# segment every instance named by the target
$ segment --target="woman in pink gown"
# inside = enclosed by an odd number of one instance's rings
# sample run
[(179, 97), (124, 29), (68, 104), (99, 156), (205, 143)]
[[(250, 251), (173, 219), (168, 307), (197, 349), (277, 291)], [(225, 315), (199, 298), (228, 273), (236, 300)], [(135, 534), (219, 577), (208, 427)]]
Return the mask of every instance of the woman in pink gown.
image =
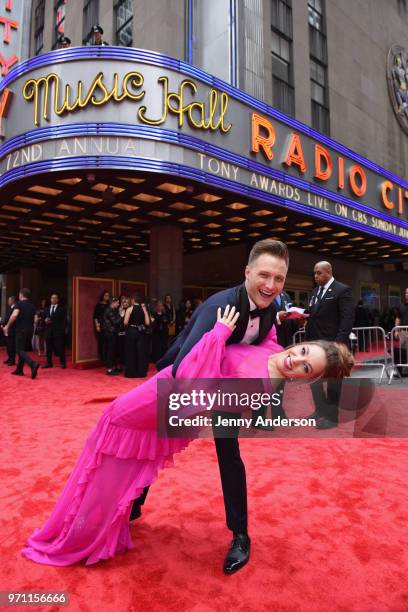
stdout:
[[(139, 497), (145, 487), (156, 480), (159, 469), (172, 464), (174, 454), (185, 448), (191, 442), (190, 438), (157, 438), (157, 380), (161, 378), (172, 378), (172, 366), (169, 366), (141, 385), (115, 399), (104, 411), (96, 426), (87, 439), (85, 446), (48, 521), (30, 537), (21, 554), (38, 563), (65, 567), (86, 558), (86, 566), (133, 548), (129, 527), (129, 516), (133, 500)], [(232, 333), (233, 326), (227, 324), (220, 316), (213, 329), (204, 335), (179, 365), (176, 378), (269, 378), (268, 361), (270, 355), (283, 351), (276, 339), (276, 331), (274, 327), (261, 345), (253, 346), (242, 344), (225, 346), (226, 341)], [(282, 360), (283, 368), (287, 366), (290, 374), (289, 362)]]

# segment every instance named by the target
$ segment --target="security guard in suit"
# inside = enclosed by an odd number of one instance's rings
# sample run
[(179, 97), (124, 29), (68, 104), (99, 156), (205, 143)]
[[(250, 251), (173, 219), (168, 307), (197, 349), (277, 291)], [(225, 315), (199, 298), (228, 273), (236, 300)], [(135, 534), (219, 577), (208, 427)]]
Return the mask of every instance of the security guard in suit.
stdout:
[[(348, 345), (349, 337), (353, 325), (354, 315), (354, 308), (352, 291), (350, 287), (334, 279), (331, 263), (322, 260), (314, 266), (314, 276), (316, 287), (312, 294), (308, 311), (310, 315), (306, 324), (305, 340), (322, 340), (339, 342)], [(338, 426), (338, 408), (342, 384), (342, 379), (329, 379), (327, 383), (327, 389), (325, 393), (322, 379), (317, 381), (311, 385), (315, 406), (315, 411), (309, 417), (317, 420), (316, 428), (321, 429), (327, 429)]]

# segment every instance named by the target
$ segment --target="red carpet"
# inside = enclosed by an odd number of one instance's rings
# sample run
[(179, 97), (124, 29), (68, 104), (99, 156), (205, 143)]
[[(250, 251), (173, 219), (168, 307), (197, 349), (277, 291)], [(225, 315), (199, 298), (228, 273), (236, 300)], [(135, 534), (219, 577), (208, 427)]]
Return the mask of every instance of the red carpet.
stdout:
[[(97, 611), (250, 611), (400, 611), (408, 609), (408, 535), (407, 524), (408, 444), (406, 439), (270, 439), (242, 440), (241, 446), (248, 477), (252, 555), (249, 565), (236, 575), (224, 577), (221, 564), (231, 536), (225, 526), (217, 463), (212, 440), (197, 440), (176, 459), (176, 467), (163, 472), (149, 494), (142, 518), (132, 528), (135, 550), (87, 569), (81, 565), (64, 568), (40, 566), (20, 557), (19, 551), (34, 528), (43, 524), (61, 490), (88, 433), (109, 399), (134, 386), (135, 380), (106, 377), (102, 370), (81, 371), (53, 369), (40, 371), (37, 381), (10, 376), (10, 368), (0, 365), (2, 459), (1, 573), (0, 590), (29, 591), (65, 590), (70, 594), (69, 611)], [(0, 351), (1, 364), (5, 358), (4, 351)]]

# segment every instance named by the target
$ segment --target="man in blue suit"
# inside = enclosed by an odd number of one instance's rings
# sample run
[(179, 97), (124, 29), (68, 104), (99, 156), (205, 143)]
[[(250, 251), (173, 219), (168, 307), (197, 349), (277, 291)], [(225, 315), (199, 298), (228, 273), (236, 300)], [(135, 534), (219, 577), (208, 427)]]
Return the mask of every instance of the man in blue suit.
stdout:
[[(277, 322), (278, 312), (274, 300), (282, 292), (288, 269), (289, 257), (286, 245), (279, 241), (268, 239), (257, 242), (251, 250), (245, 272), (245, 281), (241, 285), (218, 292), (210, 297), (196, 309), (187, 326), (177, 337), (172, 345), (157, 365), (159, 370), (172, 364), (174, 376), (179, 364), (206, 332), (212, 329), (217, 319), (217, 311), (220, 306), (223, 311), (227, 305), (234, 306), (240, 314), (234, 331), (226, 344), (236, 343), (257, 344), (266, 342), (273, 326)], [(224, 573), (231, 574), (244, 566), (249, 559), (250, 541), (247, 530), (247, 499), (245, 467), (241, 458), (237, 437), (221, 438), (216, 437), (215, 442), (221, 478), (227, 523), (234, 536), (224, 563)], [(144, 501), (147, 491), (147, 487), (143, 495), (135, 501), (130, 519), (140, 517), (140, 506)]]

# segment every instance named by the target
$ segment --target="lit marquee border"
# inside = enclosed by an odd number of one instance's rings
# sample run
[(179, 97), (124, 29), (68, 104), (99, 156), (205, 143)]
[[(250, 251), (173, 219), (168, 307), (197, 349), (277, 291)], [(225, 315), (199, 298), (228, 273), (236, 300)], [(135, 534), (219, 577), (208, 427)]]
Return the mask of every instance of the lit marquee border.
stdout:
[[(120, 47), (101, 47), (89, 46), (54, 51), (22, 62), (9, 72), (0, 85), (0, 94), (15, 79), (37, 68), (82, 59), (115, 59), (139, 62), (170, 69), (197, 79), (221, 91), (261, 112), (272, 117), (380, 174), (402, 187), (408, 189), (407, 181), (306, 125), (248, 94), (186, 62), (156, 52), (140, 49)], [(408, 229), (408, 222), (362, 204), (312, 183), (288, 174), (183, 133), (152, 126), (140, 126), (110, 123), (80, 123), (61, 126), (39, 128), (13, 138), (0, 147), (0, 156), (31, 143), (58, 138), (93, 135), (122, 136), (145, 138), (181, 145), (197, 151), (212, 155), (220, 159), (300, 188)], [(203, 182), (244, 195), (255, 198), (360, 231), (407, 245), (408, 240), (362, 223), (338, 216), (252, 187), (193, 168), (170, 162), (122, 156), (76, 156), (62, 160), (46, 160), (27, 164), (4, 173), (0, 178), (0, 187), (19, 178), (49, 171), (91, 168), (132, 169), (140, 171), (146, 170), (177, 175)]]

